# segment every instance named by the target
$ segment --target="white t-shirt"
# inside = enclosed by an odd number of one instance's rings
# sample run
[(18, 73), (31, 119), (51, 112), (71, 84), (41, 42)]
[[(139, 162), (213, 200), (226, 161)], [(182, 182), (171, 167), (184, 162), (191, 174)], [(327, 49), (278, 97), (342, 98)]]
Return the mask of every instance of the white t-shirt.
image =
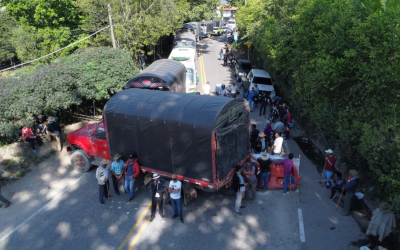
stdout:
[(231, 93), (233, 94), (237, 93), (238, 88), (235, 84), (235, 86), (231, 86)]
[(279, 137), (275, 139), (274, 143), (275, 149), (274, 148), (274, 153), (279, 154), (280, 154), (282, 150), (283, 138), (281, 137)]
[(207, 83), (204, 87), (204, 93), (205, 95), (209, 95), (210, 93), (210, 85), (208, 84)]
[(172, 179), (169, 184), (169, 187), (174, 190), (179, 189), (180, 189), (179, 193), (170, 193), (170, 198), (175, 199), (180, 199), (181, 197), (181, 190), (182, 184), (179, 180), (175, 183)]

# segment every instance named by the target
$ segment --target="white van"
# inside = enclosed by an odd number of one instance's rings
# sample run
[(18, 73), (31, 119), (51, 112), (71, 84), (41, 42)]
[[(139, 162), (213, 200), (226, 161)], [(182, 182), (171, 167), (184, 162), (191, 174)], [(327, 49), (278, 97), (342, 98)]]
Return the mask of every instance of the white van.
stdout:
[(267, 92), (271, 94), (275, 94), (275, 92), (271, 77), (267, 71), (259, 69), (253, 69), (248, 73), (247, 78), (250, 83), (250, 90), (257, 84), (258, 87), (260, 91), (264, 91)]
[(173, 49), (168, 59), (170, 59), (175, 60), (180, 62), (185, 66), (187, 71), (186, 74), (186, 93), (195, 93), (196, 91), (196, 86), (199, 80), (199, 77), (197, 77), (197, 56), (196, 49), (191, 47), (179, 47), (174, 49)]

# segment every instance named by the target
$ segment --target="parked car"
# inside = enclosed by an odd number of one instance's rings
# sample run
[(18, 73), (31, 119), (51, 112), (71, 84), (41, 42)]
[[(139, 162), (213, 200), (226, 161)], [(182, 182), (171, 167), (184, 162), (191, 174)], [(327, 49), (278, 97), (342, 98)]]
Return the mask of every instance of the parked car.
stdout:
[(238, 82), (240, 82), (243, 80), (241, 79), (246, 79), (247, 74), (251, 71), (252, 67), (250, 61), (246, 59), (239, 59), (236, 61), (235, 68), (235, 76)]
[(249, 79), (250, 85), (250, 89), (255, 86), (256, 83), (258, 87), (260, 92), (260, 93), (264, 92), (272, 98), (275, 97), (275, 92), (272, 80), (268, 72), (264, 70), (258, 69), (251, 69), (247, 76), (248, 81)]

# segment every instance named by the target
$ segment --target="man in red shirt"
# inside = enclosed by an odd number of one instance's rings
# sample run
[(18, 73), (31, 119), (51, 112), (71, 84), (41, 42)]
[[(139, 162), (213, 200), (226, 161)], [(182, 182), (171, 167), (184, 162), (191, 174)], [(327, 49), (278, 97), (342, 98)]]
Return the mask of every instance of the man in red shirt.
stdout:
[(35, 136), (33, 133), (31, 128), (27, 127), (23, 127), (22, 130), (22, 136), (25, 142), (26, 141), (31, 143), (31, 146), (34, 153), (38, 153), (37, 152), (35, 148), (35, 141), (37, 141), (40, 147), (43, 148), (44, 148), (41, 137), (39, 136)]
[[(333, 170), (334, 170), (335, 158), (331, 149), (329, 149), (325, 151), (327, 153), (327, 157), (325, 159), (325, 165), (324, 169), (323, 178), (325, 180), (330, 180), (332, 176)], [(324, 181), (323, 183), (326, 184), (326, 189), (330, 188), (331, 183), (329, 181), (327, 182)]]

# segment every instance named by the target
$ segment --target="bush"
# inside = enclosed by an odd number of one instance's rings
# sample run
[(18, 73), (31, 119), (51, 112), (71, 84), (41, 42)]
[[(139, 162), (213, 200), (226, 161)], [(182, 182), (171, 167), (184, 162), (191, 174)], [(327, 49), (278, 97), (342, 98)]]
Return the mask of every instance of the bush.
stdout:
[(2, 141), (10, 140), (19, 134), (22, 127), (26, 126), (31, 127), (34, 125), (35, 119), (40, 114), (45, 115), (57, 113), (68, 113), (70, 108), (79, 105), (86, 100), (96, 100), (98, 101), (108, 99), (113, 94), (121, 90), (125, 85), (127, 81), (136, 75), (138, 71), (133, 62), (129, 52), (121, 50), (103, 47), (95, 48), (83, 48), (78, 50), (70, 56), (58, 59), (47, 65), (38, 67), (32, 72), (27, 72), (0, 80), (0, 86), (2, 90), (0, 93), (0, 112), (2, 115), (0, 118), (0, 137)]
[(236, 17), (240, 31), (253, 45), (260, 58), (264, 59), (265, 67), (271, 74), (290, 102), (294, 114), (308, 120), (311, 130), (321, 130), (333, 148), (338, 145), (343, 160), (347, 166), (358, 169), (366, 183), (375, 187), (374, 191), (384, 202), (400, 196), (400, 140), (399, 136), (400, 120), (398, 114), (400, 110), (400, 59), (400, 11), (399, 7), (370, 9), (357, 1), (310, 0), (266, 1), (261, 4), (256, 0), (248, 0), (247, 5), (238, 10)]

